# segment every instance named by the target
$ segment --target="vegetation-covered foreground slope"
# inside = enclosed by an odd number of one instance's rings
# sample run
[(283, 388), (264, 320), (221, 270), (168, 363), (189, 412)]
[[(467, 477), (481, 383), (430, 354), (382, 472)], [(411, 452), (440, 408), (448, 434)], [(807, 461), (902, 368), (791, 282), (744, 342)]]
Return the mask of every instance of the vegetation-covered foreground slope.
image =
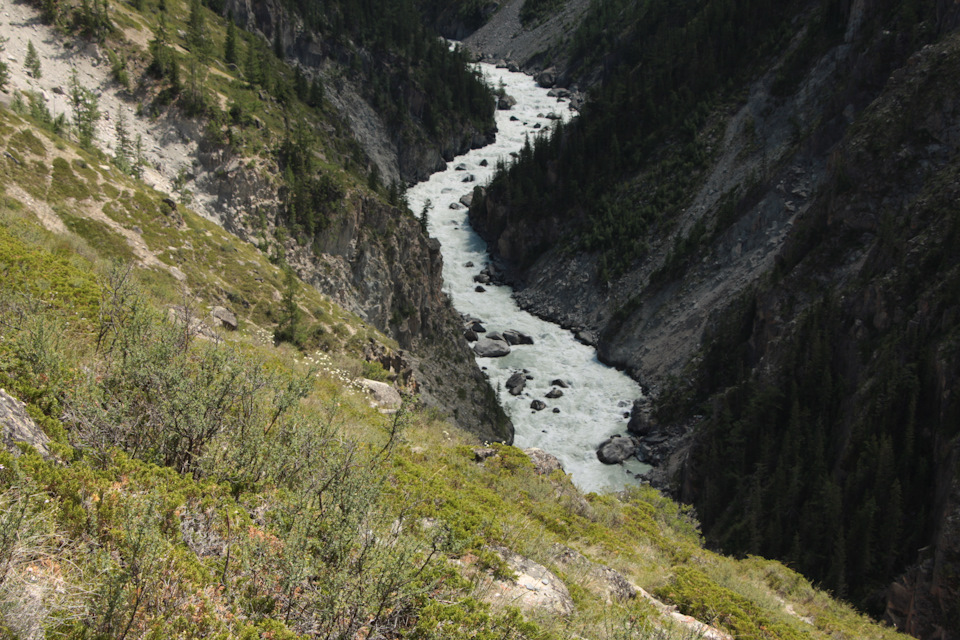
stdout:
[[(270, 340), (269, 323), (293, 284), (257, 251), (185, 209), (165, 210), (161, 195), (120, 174), (104, 158), (5, 110), (0, 112), (2, 199), (0, 203), (0, 385), (6, 433), (11, 415), (24, 414), (28, 444), (7, 443), (0, 457), (0, 628), (6, 637), (139, 638), (196, 637), (289, 638), (665, 638), (727, 633), (746, 638), (854, 638), (895, 636), (820, 592), (784, 566), (756, 558), (737, 561), (704, 550), (691, 514), (648, 488), (615, 496), (581, 496), (561, 471), (541, 475), (524, 452), (501, 444), (485, 450), (411, 399), (394, 415), (374, 410), (352, 381), (360, 375), (376, 376), (376, 368), (361, 360), (363, 343), (384, 338), (303, 285), (293, 301), (323, 311), (332, 336), (321, 352), (306, 354)], [(250, 294), (257, 302), (240, 314), (238, 331), (214, 330), (209, 313), (226, 260), (245, 259), (264, 279)], [(151, 245), (173, 245), (187, 236), (199, 248), (186, 281), (176, 280), (161, 253), (151, 262), (140, 256), (133, 229)], [(553, 571), (520, 593), (564, 585), (563, 606), (529, 605), (510, 584), (516, 566), (531, 572), (531, 560)], [(629, 584), (634, 583), (720, 631), (662, 612), (658, 602)], [(518, 565), (509, 549), (531, 559)]]

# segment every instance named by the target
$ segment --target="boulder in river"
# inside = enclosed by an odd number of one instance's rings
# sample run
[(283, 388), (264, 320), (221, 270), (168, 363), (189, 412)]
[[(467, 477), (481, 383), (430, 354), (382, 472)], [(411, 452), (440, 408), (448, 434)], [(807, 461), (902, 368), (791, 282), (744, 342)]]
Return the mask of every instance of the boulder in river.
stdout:
[(552, 88), (555, 84), (557, 75), (555, 67), (550, 67), (536, 75), (535, 79), (538, 85), (544, 88)]
[(651, 420), (651, 409), (649, 401), (643, 397), (634, 401), (631, 412), (629, 421), (627, 425), (627, 431), (631, 434), (636, 436), (643, 437), (654, 435), (658, 432), (658, 426)]
[(482, 333), (486, 333), (487, 330), (485, 328), (479, 321), (474, 321), (468, 325), (468, 328), (479, 334)]
[(478, 286), (475, 287), (474, 291), (478, 293), (482, 293), (486, 291), (487, 290), (483, 287), (478, 285)]
[(605, 464), (619, 464), (631, 457), (634, 456), (637, 450), (637, 442), (634, 438), (630, 437), (613, 436), (600, 444), (597, 451), (597, 456), (600, 461)]
[(473, 194), (472, 192), (462, 196), (459, 200), (459, 203), (468, 208), (471, 206), (473, 199)]
[(510, 376), (505, 385), (509, 393), (514, 396), (518, 396), (523, 392), (526, 382), (526, 376), (521, 372), (516, 372)]
[(564, 380), (560, 379), (556, 379), (551, 382), (551, 386), (555, 386), (564, 389), (568, 388), (569, 386)]
[(478, 340), (474, 347), (475, 353), (480, 357), (502, 357), (510, 354), (510, 347), (505, 341), (499, 340), (495, 340), (485, 337)]
[(469, 342), (476, 342), (479, 338), (478, 334), (470, 328), (464, 330), (464, 334), (465, 339)]
[(498, 98), (497, 105), (497, 110), (509, 110), (517, 104), (517, 100), (512, 96), (508, 94), (504, 94)]
[(545, 397), (549, 399), (555, 399), (559, 398), (563, 396), (563, 392), (558, 388), (554, 388), (547, 393)]
[(493, 340), (497, 340), (506, 342), (506, 340), (501, 333), (496, 331), (492, 331), (487, 334), (487, 338)]
[(473, 174), (468, 174), (463, 177), (464, 178), (460, 181), (464, 183), (469, 183), (474, 182), (476, 178)]
[(533, 338), (528, 335), (516, 330), (506, 330), (502, 333), (504, 338), (510, 345), (530, 345), (534, 344)]
[(540, 411), (546, 408), (546, 404), (540, 400), (536, 399), (531, 402), (530, 408), (536, 411)]

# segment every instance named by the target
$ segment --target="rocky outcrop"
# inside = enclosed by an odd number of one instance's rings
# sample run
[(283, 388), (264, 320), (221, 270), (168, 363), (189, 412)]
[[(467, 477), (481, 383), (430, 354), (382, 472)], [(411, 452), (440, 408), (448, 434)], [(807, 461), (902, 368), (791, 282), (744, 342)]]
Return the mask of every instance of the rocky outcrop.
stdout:
[(528, 448), (523, 450), (530, 459), (533, 464), (536, 471), (539, 475), (549, 475), (555, 471), (564, 472), (562, 464), (558, 458), (538, 448)]
[(541, 72), (547, 66), (554, 66), (552, 80), (565, 83), (570, 80), (563, 74), (568, 64), (567, 51), (570, 36), (573, 32), (569, 25), (577, 24), (589, 6), (589, 0), (564, 0), (549, 16), (528, 28), (522, 25), (519, 16), (524, 0), (504, 0), (499, 10), (481, 27), (464, 39), (464, 44), (476, 57), (492, 62), (502, 61), (504, 67), (509, 68), (511, 64), (527, 73), (534, 74)]
[(31, 446), (44, 458), (48, 458), (52, 455), (49, 449), (50, 439), (28, 414), (24, 403), (8, 394), (5, 389), (0, 389), (0, 439), (5, 450), (16, 456), (21, 454), (19, 444), (21, 443)]
[(482, 580), (478, 589), (485, 601), (506, 606), (514, 606), (527, 613), (534, 612), (546, 613), (554, 615), (570, 615), (574, 610), (574, 604), (566, 586), (560, 578), (543, 566), (506, 548), (497, 547), (493, 549), (515, 575), (513, 580), (505, 580), (489, 576)]
[(400, 407), (402, 403), (402, 396), (392, 385), (379, 381), (365, 379), (361, 379), (357, 382), (371, 395), (371, 405), (378, 409), (384, 413), (395, 413)]

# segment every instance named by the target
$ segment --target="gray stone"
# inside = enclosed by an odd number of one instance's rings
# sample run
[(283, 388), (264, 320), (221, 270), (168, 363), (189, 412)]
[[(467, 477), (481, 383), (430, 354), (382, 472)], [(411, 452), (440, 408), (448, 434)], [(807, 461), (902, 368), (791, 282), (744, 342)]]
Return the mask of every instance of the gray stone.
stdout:
[(600, 461), (605, 464), (619, 464), (636, 454), (637, 444), (633, 438), (627, 437), (614, 436), (601, 443), (597, 451), (597, 456)]
[(502, 333), (504, 338), (510, 345), (530, 345), (534, 344), (533, 338), (526, 334), (515, 330), (507, 330)]
[(476, 342), (479, 338), (478, 334), (473, 330), (469, 328), (465, 330), (463, 335), (468, 342)]
[(541, 475), (548, 475), (557, 470), (563, 472), (564, 470), (561, 463), (558, 458), (538, 448), (529, 448), (523, 450), (531, 460), (537, 473)]
[(535, 399), (530, 403), (530, 408), (536, 411), (540, 411), (546, 408), (546, 404), (541, 400)]
[(510, 347), (505, 341), (499, 340), (495, 340), (485, 337), (480, 339), (474, 344), (473, 348), (476, 354), (480, 357), (502, 357), (510, 354)]
[(0, 434), (4, 448), (15, 456), (20, 456), (20, 450), (16, 443), (25, 443), (34, 447), (43, 458), (51, 458), (49, 447), (50, 439), (28, 414), (24, 403), (8, 394), (4, 389), (0, 389)]
[(474, 458), (475, 462), (482, 462), (489, 458), (493, 457), (497, 455), (497, 450), (491, 447), (482, 447), (478, 448), (473, 448)]
[(517, 102), (516, 99), (511, 96), (507, 94), (502, 95), (504, 96), (499, 97), (497, 105), (498, 110), (509, 110), (518, 103)]
[(537, 74), (535, 79), (538, 85), (544, 88), (552, 88), (556, 82), (556, 70), (553, 66)]
[(656, 435), (658, 432), (658, 426), (651, 420), (649, 403), (645, 398), (641, 398), (634, 401), (627, 426), (627, 430), (630, 434), (642, 437)]
[(551, 399), (555, 399), (559, 398), (563, 396), (563, 392), (558, 388), (554, 388), (546, 394), (545, 398)]
[(399, 392), (389, 384), (377, 381), (366, 379), (360, 379), (359, 383), (372, 397), (371, 405), (377, 408), (382, 412), (387, 413), (392, 413), (398, 410), (402, 403), (402, 398)]
[(523, 392), (526, 382), (526, 376), (521, 372), (516, 372), (510, 376), (505, 385), (508, 391), (511, 395), (518, 396)]
[(229, 310), (221, 306), (216, 306), (211, 310), (210, 314), (214, 319), (218, 320), (223, 327), (233, 331), (238, 330), (238, 321), (236, 315)]
[(551, 385), (565, 389), (569, 387), (569, 386), (564, 380), (560, 379), (556, 379), (551, 382)]
[(473, 199), (473, 192), (466, 194), (459, 199), (459, 203), (468, 208), (471, 206)]

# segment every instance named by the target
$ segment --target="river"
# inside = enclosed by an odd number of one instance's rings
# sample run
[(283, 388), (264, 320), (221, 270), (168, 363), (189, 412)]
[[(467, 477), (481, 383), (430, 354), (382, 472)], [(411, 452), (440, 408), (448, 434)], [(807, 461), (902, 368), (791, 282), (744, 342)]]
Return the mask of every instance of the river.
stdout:
[[(489, 261), (485, 242), (469, 227), (468, 210), (457, 202), (461, 197), (492, 178), (498, 160), (511, 161), (511, 153), (520, 151), (528, 135), (531, 140), (555, 121), (547, 117), (551, 113), (567, 119), (572, 116), (567, 104), (551, 97), (528, 76), (481, 63), (480, 67), (492, 87), (503, 86), (518, 102), (511, 110), (497, 111), (497, 142), (454, 159), (446, 170), (409, 189), (407, 196), (411, 210), (419, 215), (428, 201), (433, 204), (428, 214), (428, 233), (441, 242), (444, 265), (444, 289), (459, 312), (479, 319), (488, 331), (518, 330), (534, 338), (534, 345), (514, 346), (510, 354), (501, 358), (478, 358), (478, 363), (488, 376), (516, 430), (515, 445), (522, 448), (537, 447), (557, 457), (580, 490), (600, 492), (617, 490), (636, 482), (635, 475), (650, 468), (635, 460), (622, 466), (600, 464), (595, 453), (597, 445), (612, 434), (625, 433), (627, 420), (624, 416), (641, 392), (639, 385), (628, 376), (599, 362), (594, 349), (578, 342), (570, 332), (521, 310), (512, 296), (512, 290), (506, 286), (483, 285), (485, 292), (477, 292), (474, 278)], [(507, 392), (506, 381), (515, 371), (529, 372), (524, 393), (515, 397)], [(568, 384), (558, 399), (545, 398), (558, 378)], [(530, 407), (533, 400), (541, 400), (547, 407), (537, 412)], [(470, 175), (475, 181), (463, 182)]]

